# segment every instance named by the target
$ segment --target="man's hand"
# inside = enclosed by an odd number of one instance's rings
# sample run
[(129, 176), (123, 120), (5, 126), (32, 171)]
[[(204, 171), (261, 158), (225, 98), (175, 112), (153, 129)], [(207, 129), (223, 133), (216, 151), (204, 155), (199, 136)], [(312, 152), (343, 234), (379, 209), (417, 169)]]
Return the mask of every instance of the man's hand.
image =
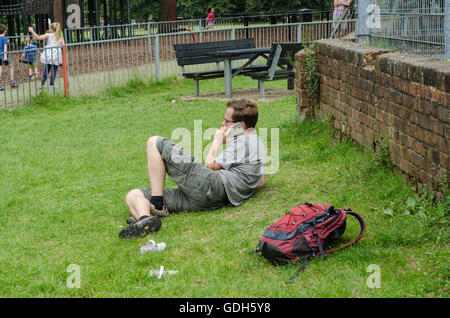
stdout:
[(221, 169), (220, 165), (219, 165), (215, 162), (215, 158), (216, 158), (220, 149), (225, 142), (226, 138), (226, 133), (227, 133), (226, 129), (227, 127), (226, 126), (222, 126), (219, 130), (216, 131), (213, 142), (212, 146), (205, 160), (205, 165), (209, 167), (214, 170), (216, 170)]
[(266, 178), (265, 174), (264, 174), (261, 181), (260, 182), (256, 188), (256, 189), (260, 189), (264, 187), (266, 179)]
[(214, 143), (219, 143), (223, 144), (224, 143), (225, 131), (226, 126), (222, 126), (221, 128), (216, 131), (214, 138)]
[(218, 130), (216, 131), (215, 138), (214, 142), (221, 143), (221, 145), (227, 143), (227, 139), (232, 130), (232, 127), (227, 126), (223, 126)]

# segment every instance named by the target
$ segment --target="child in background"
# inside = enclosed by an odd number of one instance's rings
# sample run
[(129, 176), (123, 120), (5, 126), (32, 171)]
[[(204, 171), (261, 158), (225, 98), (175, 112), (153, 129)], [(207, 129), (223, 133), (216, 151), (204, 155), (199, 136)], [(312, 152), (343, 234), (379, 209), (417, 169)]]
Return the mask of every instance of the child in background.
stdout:
[[(333, 2), (334, 6), (333, 15), (333, 24), (332, 26), (334, 30), (337, 24), (337, 22), (336, 21), (340, 19), (344, 12), (346, 8), (346, 7), (350, 6), (352, 0), (334, 0)], [(347, 23), (345, 22), (341, 22), (339, 30), (335, 37), (337, 38), (343, 36), (345, 32), (347, 27)], [(344, 20), (349, 17), (347, 12), (347, 17), (342, 17)]]
[[(9, 66), (10, 72), (10, 83), (12, 88), (17, 87), (17, 85), (13, 78), (14, 78), (14, 69), (12, 63), (10, 63), (8, 59), (7, 48), (8, 39), (6, 36), (7, 29), (5, 25), (1, 24), (0, 25), (0, 84), (1, 86), (2, 80), (1, 80), (3, 73), (3, 65), (8, 66)], [(0, 86), (0, 92), (1, 90), (2, 92), (5, 88)]]
[[(22, 57), (21, 62), (28, 65), (29, 75), (29, 79), (34, 79), (38, 77), (38, 72), (36, 64), (36, 60), (37, 48), (36, 46), (32, 44), (31, 38), (29, 36), (25, 37), (25, 42), (26, 46), (24, 47), (24, 51), (25, 51), (22, 55)], [(33, 68), (34, 70), (34, 76), (33, 73)]]
[(207, 10), (208, 15), (207, 16), (208, 29), (213, 27), (214, 23), (214, 9), (213, 7), (209, 7)]
[(48, 73), (51, 72), (50, 79), (50, 89), (57, 88), (54, 83), (59, 65), (62, 65), (62, 52), (61, 48), (65, 45), (62, 30), (59, 22), (55, 22), (50, 25), (50, 32), (42, 35), (37, 34), (32, 27), (28, 28), (29, 32), (33, 35), (35, 39), (40, 40), (47, 40), (47, 43), (40, 57), (41, 64), (44, 64), (44, 70), (42, 82), (37, 86), (40, 88), (44, 88)]

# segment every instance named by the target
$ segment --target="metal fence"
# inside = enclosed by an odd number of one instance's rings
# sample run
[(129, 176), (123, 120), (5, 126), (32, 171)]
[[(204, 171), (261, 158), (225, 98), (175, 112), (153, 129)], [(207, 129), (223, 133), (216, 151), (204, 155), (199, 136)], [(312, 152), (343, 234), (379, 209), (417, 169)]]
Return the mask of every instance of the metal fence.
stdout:
[(375, 46), (414, 54), (431, 56), (439, 58), (450, 58), (448, 46), (450, 46), (448, 35), (450, 32), (450, 17), (447, 18), (449, 25), (444, 24), (446, 15), (450, 15), (450, 1), (440, 0), (359, 0), (359, 13), (360, 21), (358, 21), (358, 37), (366, 39), (369, 44)]
[[(173, 44), (217, 41), (248, 38), (255, 38), (256, 47), (270, 47), (272, 42), (307, 42), (324, 38), (331, 36), (333, 20), (324, 22), (294, 23), (279, 25), (272, 25), (209, 29), (160, 34), (150, 34), (112, 39), (103, 39), (94, 41), (70, 43), (66, 44), (66, 62), (67, 68), (68, 90), (70, 96), (89, 94), (95, 94), (111, 86), (123, 85), (133, 80), (146, 81), (158, 81), (168, 77), (181, 77), (181, 68), (177, 65)], [(64, 95), (64, 84), (62, 68), (59, 68), (53, 87), (49, 87), (49, 78), (43, 88), (39, 88), (44, 67), (37, 56), (37, 66), (39, 73), (37, 78), (29, 78), (29, 65), (20, 62), (24, 50), (9, 51), (9, 60), (14, 69), (13, 76), (19, 87), (11, 88), (9, 84), (9, 70), (4, 66), (3, 75), (0, 83), (5, 89), (0, 92), (0, 108), (32, 103), (35, 98), (42, 95)], [(346, 35), (354, 31), (356, 20), (347, 20)], [(213, 65), (202, 65), (192, 66), (192, 70), (203, 70), (217, 66)], [(42, 55), (43, 48), (38, 49)]]
[(198, 31), (202, 30), (231, 28), (270, 25), (289, 24), (301, 22), (305, 22), (326, 21), (332, 19), (332, 11), (328, 10), (322, 11), (314, 11), (307, 9), (303, 9), (296, 12), (276, 14), (264, 15), (236, 16), (232, 17), (214, 18), (214, 26), (208, 26), (206, 19), (194, 19), (157, 22), (135, 23), (131, 24), (99, 26), (85, 27), (65, 30), (66, 40), (67, 43), (73, 43), (95, 41), (101, 40), (143, 36), (172, 33), (187, 31)]

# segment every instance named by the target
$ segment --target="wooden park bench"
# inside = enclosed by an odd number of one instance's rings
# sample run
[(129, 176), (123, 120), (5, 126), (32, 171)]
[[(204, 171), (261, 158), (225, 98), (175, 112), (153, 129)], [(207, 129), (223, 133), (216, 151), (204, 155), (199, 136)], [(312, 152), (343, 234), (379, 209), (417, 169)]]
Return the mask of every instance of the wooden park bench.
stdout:
[[(204, 80), (224, 77), (224, 69), (220, 67), (220, 62), (222, 62), (223, 58), (213, 56), (215, 52), (234, 50), (251, 49), (256, 48), (254, 38), (248, 38), (246, 39), (232, 40), (200, 43), (182, 44), (175, 44), (174, 48), (176, 55), (178, 65), (182, 67), (182, 75), (187, 78), (194, 79), (195, 89), (195, 96), (199, 96), (199, 81)], [(244, 75), (249, 72), (254, 72), (266, 69), (266, 65), (259, 65), (255, 66), (245, 62), (244, 67), (233, 67), (231, 72)], [(186, 71), (185, 66), (194, 65), (209, 64), (212, 63), (216, 63), (216, 69), (212, 70), (196, 71)], [(255, 54), (248, 53), (250, 54), (244, 54), (234, 57), (233, 60), (240, 60), (245, 59), (253, 61)]]
[(262, 71), (250, 72), (245, 73), (245, 75), (257, 80), (261, 98), (264, 98), (264, 81), (283, 80), (288, 79), (288, 90), (294, 90), (295, 70), (295, 61), (294, 63), (295, 54), (302, 49), (302, 43), (278, 43), (274, 42), (272, 45), (269, 57), (267, 63), (266, 69)]

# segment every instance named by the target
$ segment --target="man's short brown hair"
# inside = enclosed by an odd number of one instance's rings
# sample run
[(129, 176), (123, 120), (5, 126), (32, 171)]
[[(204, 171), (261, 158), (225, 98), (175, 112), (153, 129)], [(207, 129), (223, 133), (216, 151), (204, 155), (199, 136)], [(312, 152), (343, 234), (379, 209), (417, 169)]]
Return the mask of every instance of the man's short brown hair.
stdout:
[(5, 25), (4, 24), (0, 24), (0, 34), (3, 34), (7, 29)]
[(245, 99), (231, 99), (227, 104), (227, 108), (230, 107), (234, 109), (233, 116), (232, 114), (232, 119), (234, 122), (238, 122), (242, 121), (246, 124), (247, 128), (255, 128), (258, 118), (258, 110), (257, 105), (253, 102), (249, 100)]

